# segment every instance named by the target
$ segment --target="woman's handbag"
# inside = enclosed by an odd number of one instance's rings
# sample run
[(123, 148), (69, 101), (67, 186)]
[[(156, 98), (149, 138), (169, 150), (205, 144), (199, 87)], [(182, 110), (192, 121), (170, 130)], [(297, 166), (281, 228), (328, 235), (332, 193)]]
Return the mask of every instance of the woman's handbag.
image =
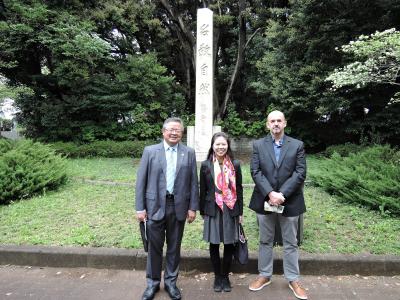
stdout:
[(243, 228), (242, 224), (239, 223), (239, 240), (235, 245), (234, 257), (236, 261), (237, 261), (241, 264), (244, 265), (248, 263), (248, 248), (247, 241)]

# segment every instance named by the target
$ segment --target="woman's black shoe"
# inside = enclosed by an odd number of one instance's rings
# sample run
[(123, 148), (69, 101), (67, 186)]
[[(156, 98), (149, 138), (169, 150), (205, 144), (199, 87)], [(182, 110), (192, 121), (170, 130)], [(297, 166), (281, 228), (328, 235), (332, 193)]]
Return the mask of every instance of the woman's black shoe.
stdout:
[(224, 276), (223, 278), (222, 276), (222, 285), (224, 292), (231, 292), (231, 284), (229, 280), (229, 277), (228, 276)]
[(217, 275), (215, 275), (214, 284), (214, 286), (213, 287), (215, 292), (221, 292), (223, 287), (222, 284), (221, 276)]

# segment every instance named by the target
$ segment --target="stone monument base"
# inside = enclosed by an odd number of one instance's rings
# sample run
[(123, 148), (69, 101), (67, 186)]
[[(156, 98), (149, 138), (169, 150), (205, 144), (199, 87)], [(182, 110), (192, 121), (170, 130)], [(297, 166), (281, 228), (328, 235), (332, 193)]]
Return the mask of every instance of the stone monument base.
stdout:
[[(196, 158), (197, 162), (200, 162), (206, 160), (208, 152), (200, 152), (196, 150), (195, 143), (195, 126), (187, 126), (187, 146), (188, 146), (195, 149), (196, 151)], [(221, 126), (213, 126), (213, 134), (217, 132), (221, 132)], [(211, 140), (207, 141), (197, 141), (202, 144), (210, 145), (211, 141)]]

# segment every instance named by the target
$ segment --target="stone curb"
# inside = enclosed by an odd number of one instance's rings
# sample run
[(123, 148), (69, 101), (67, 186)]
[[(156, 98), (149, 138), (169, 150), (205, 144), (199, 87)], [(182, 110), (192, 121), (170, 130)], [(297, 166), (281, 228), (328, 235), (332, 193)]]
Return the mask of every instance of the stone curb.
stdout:
[[(49, 267), (63, 267), (72, 268), (76, 267), (113, 269), (144, 270), (146, 263), (146, 253), (142, 250), (133, 250), (114, 248), (65, 247), (51, 246), (28, 246), (0, 245), (0, 265), (23, 265)], [(400, 257), (392, 255), (333, 255), (300, 253), (300, 266), (301, 274), (308, 275), (349, 275), (353, 274), (366, 275), (380, 275), (391, 276), (400, 274)], [(208, 251), (194, 250), (192, 251), (182, 251), (180, 270), (184, 272), (210, 272), (211, 268)], [(249, 263), (243, 267), (234, 262), (233, 272), (257, 274), (257, 253), (252, 252), (249, 256)], [(275, 257), (274, 264), (274, 273), (282, 274), (282, 257), (279, 252)]]
[[(95, 180), (79, 177), (75, 177), (71, 179), (75, 180), (73, 181), (91, 184), (96, 185), (105, 185), (118, 186), (122, 186), (135, 187), (136, 182), (131, 183), (127, 182), (120, 182), (104, 180), (99, 180), (101, 179)], [(255, 184), (253, 183), (245, 183), (241, 185), (243, 185), (243, 188), (254, 188)]]
[[(128, 182), (120, 182), (105, 180), (99, 180), (101, 179), (94, 180), (81, 177), (74, 177), (71, 179), (77, 182), (86, 183), (96, 185), (103, 185), (120, 186), (124, 186), (135, 187), (135, 182), (130, 183)], [(244, 183), (242, 184), (243, 188), (254, 188), (256, 184), (252, 183)], [(304, 184), (310, 184), (311, 182), (310, 180), (306, 180)]]

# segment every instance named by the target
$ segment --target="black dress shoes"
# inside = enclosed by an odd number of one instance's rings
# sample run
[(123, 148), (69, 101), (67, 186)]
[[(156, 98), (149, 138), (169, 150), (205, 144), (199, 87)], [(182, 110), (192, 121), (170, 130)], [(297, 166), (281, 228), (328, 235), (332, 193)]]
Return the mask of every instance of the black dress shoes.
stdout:
[(172, 300), (177, 300), (181, 299), (181, 293), (179, 289), (179, 288), (176, 287), (176, 285), (165, 285), (165, 289)]
[(228, 276), (223, 276), (222, 281), (222, 285), (224, 293), (225, 292), (231, 292), (231, 284)]
[(155, 295), (160, 289), (159, 285), (154, 285), (156, 286), (147, 286), (147, 287), (144, 292), (142, 296), (142, 300), (151, 300), (153, 299)]
[(223, 287), (222, 284), (222, 277), (219, 275), (215, 275), (214, 283), (213, 288), (215, 292), (221, 292)]

